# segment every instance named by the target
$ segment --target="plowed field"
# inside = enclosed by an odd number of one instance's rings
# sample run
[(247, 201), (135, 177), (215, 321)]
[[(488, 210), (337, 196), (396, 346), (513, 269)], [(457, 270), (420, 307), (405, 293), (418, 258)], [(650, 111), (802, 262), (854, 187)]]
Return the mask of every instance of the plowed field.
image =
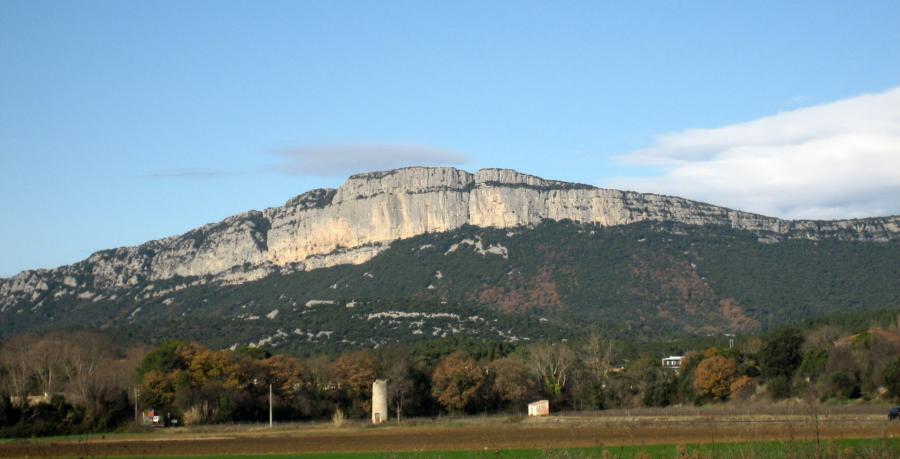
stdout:
[(500, 419), (455, 424), (426, 422), (417, 425), (337, 428), (320, 425), (302, 425), (282, 426), (272, 430), (260, 427), (246, 428), (232, 427), (206, 430), (174, 429), (146, 434), (31, 441), (19, 440), (0, 444), (0, 457), (109, 456), (271, 454), (334, 452), (373, 452), (531, 449), (597, 447), (614, 447), (628, 445), (689, 444), (814, 439), (817, 434), (822, 439), (871, 438), (900, 438), (900, 422), (890, 423), (880, 417), (853, 416), (822, 419), (755, 417), (751, 416), (720, 418), (683, 416), (666, 418), (608, 419), (565, 417), (511, 422)]

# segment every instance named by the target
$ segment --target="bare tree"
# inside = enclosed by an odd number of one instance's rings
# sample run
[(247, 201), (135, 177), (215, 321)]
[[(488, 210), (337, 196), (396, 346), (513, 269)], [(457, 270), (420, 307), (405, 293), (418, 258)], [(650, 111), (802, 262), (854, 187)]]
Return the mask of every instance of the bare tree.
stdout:
[[(116, 381), (111, 380), (109, 373), (110, 368), (114, 365), (114, 355), (111, 343), (103, 336), (87, 332), (77, 332), (67, 335), (61, 335), (57, 337), (62, 345), (60, 366), (66, 379), (69, 390), (83, 402), (87, 403), (92, 392), (106, 392), (108, 388), (114, 385)], [(105, 377), (101, 378), (102, 373)]]
[(834, 343), (842, 336), (842, 332), (836, 327), (828, 325), (818, 327), (807, 334), (807, 338), (804, 343), (802, 349), (804, 353), (814, 349), (827, 349), (833, 347)]
[(27, 335), (21, 335), (12, 338), (5, 343), (0, 350), (0, 364), (4, 367), (6, 374), (6, 378), (4, 378), (4, 390), (12, 396), (22, 400), (28, 395), (29, 386), (34, 370), (31, 360), (31, 352), (36, 341), (33, 336)]
[(597, 333), (592, 333), (581, 347), (581, 358), (585, 368), (591, 376), (595, 382), (602, 382), (606, 381), (613, 356), (613, 341), (605, 339), (603, 336)]
[(391, 402), (395, 405), (397, 423), (401, 421), (402, 413), (404, 402), (415, 389), (415, 384), (411, 376), (411, 369), (406, 359), (397, 359), (387, 370), (388, 391)]
[(569, 345), (565, 343), (541, 343), (532, 347), (530, 351), (530, 363), (533, 370), (549, 394), (557, 397), (561, 395), (565, 389), (572, 369), (576, 361), (574, 353)]
[(318, 391), (327, 389), (329, 385), (335, 382), (334, 370), (333, 365), (327, 357), (321, 355), (304, 360), (303, 365), (307, 370), (306, 378), (312, 389)]
[(38, 384), (37, 389), (41, 392), (51, 395), (59, 391), (65, 379), (62, 368), (65, 354), (67, 350), (66, 332), (55, 332), (46, 335), (36, 340), (29, 354), (34, 376)]

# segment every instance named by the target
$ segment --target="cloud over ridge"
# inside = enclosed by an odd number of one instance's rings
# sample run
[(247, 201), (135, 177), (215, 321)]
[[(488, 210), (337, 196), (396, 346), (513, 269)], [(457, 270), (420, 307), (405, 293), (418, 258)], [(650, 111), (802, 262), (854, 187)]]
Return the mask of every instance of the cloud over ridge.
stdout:
[(660, 136), (651, 147), (622, 155), (619, 159), (622, 163), (659, 168), (663, 173), (650, 177), (622, 177), (608, 181), (607, 186), (678, 195), (748, 211), (787, 218), (810, 218), (815, 219), (852, 218), (900, 213), (900, 86), (880, 93), (861, 95), (825, 104), (797, 109), (750, 121), (709, 129), (690, 129)]
[(282, 162), (273, 168), (278, 172), (298, 176), (333, 176), (342, 177), (362, 172), (393, 169), (409, 166), (450, 166), (470, 163), (470, 157), (459, 153), (428, 147), (413, 145), (336, 145), (334, 146), (310, 146), (277, 151), (273, 153), (281, 158)]
[(157, 170), (141, 175), (142, 178), (159, 179), (205, 179), (221, 177), (230, 174), (229, 172), (213, 168), (195, 167), (189, 167), (185, 168), (181, 168)]

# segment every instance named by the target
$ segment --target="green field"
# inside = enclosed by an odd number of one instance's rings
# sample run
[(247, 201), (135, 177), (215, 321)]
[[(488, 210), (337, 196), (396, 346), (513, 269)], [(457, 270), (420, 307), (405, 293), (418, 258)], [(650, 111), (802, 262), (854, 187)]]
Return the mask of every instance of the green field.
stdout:
[[(337, 458), (360, 459), (393, 458), (426, 459), (511, 458), (535, 459), (540, 458), (660, 458), (814, 458), (900, 458), (900, 439), (894, 438), (879, 439), (851, 439), (817, 442), (811, 441), (769, 442), (748, 442), (690, 445), (658, 445), (593, 448), (551, 449), (545, 450), (525, 449), (470, 451), (405, 452), (385, 453), (326, 453), (271, 455), (242, 455), (140, 456), (147, 459), (199, 459), (225, 457), (232, 459), (286, 459), (301, 458), (324, 459)], [(135, 456), (117, 456), (124, 459)]]

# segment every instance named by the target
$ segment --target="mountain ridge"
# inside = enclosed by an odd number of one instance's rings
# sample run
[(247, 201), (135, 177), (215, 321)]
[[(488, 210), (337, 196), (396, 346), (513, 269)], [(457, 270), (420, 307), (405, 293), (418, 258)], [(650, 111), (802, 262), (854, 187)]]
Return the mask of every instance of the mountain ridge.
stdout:
[(570, 339), (600, 330), (611, 336), (643, 340), (758, 332), (831, 314), (896, 309), (900, 303), (900, 241), (875, 243), (822, 240), (786, 239), (779, 243), (761, 243), (755, 233), (721, 227), (647, 221), (610, 227), (546, 220), (537, 225), (512, 229), (465, 227), (398, 240), (365, 263), (270, 274), (261, 279), (232, 286), (178, 279), (140, 283), (101, 297), (53, 296), (40, 304), (19, 304), (0, 316), (0, 337), (62, 329), (98, 329), (121, 342), (159, 343), (168, 339), (195, 340), (216, 348), (259, 346), (304, 354), (336, 351), (457, 336), (506, 342)]
[(779, 219), (671, 196), (600, 188), (589, 185), (550, 180), (505, 169), (482, 169), (474, 173), (447, 167), (412, 167), (353, 175), (338, 189), (314, 189), (290, 199), (283, 206), (248, 211), (172, 236), (133, 246), (101, 250), (81, 261), (53, 269), (26, 270), (10, 278), (0, 279), (0, 312), (22, 302), (37, 306), (50, 296), (73, 295), (88, 301), (113, 294), (118, 289), (149, 282), (183, 279), (186, 286), (209, 283), (238, 284), (259, 279), (273, 273), (315, 269), (343, 264), (359, 264), (371, 259), (395, 241), (424, 234), (448, 231), (467, 225), (489, 228), (527, 227), (548, 220), (598, 224), (607, 227), (646, 221), (669, 221), (692, 225), (716, 225), (758, 233), (762, 242), (777, 242), (783, 239), (833, 239), (859, 241), (886, 242), (900, 238), (900, 216), (824, 221)]

